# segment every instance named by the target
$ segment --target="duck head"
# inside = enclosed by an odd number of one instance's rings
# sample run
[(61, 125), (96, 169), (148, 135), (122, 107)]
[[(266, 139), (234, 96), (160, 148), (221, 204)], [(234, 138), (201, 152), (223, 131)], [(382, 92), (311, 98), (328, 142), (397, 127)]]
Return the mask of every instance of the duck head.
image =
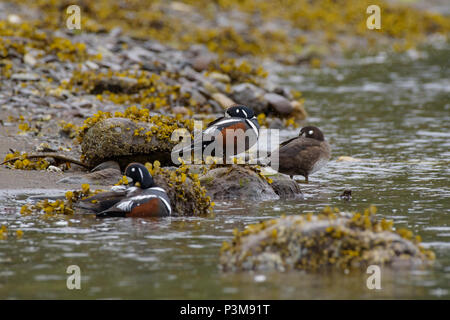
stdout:
[(252, 109), (243, 105), (233, 105), (227, 109), (225, 113), (225, 117), (237, 117), (247, 119), (251, 119), (256, 118)]
[(311, 138), (320, 141), (324, 141), (324, 136), (321, 130), (318, 128), (314, 126), (306, 126), (308, 127), (303, 127), (300, 131), (299, 136), (305, 135), (304, 136), (307, 138)]
[(126, 167), (125, 171), (125, 175), (130, 178), (133, 179), (133, 185), (137, 182), (139, 182), (141, 188), (144, 189), (149, 188), (154, 186), (154, 182), (152, 177), (151, 175), (145, 166), (139, 163), (131, 163)]

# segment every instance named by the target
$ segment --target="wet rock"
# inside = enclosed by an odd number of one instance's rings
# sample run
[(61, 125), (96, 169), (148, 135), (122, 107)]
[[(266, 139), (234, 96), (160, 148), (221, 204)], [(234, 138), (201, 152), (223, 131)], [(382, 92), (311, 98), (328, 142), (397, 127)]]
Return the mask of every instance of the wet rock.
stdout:
[(282, 115), (287, 115), (291, 114), (294, 109), (290, 101), (284, 97), (275, 93), (268, 93), (264, 95), (264, 99), (268, 102), (270, 107), (272, 107), (275, 112), (276, 113)]
[(329, 214), (288, 216), (248, 226), (244, 231), (236, 234), (231, 244), (225, 243), (221, 251), (220, 263), (223, 270), (228, 271), (260, 270), (285, 271), (294, 269), (314, 271), (333, 267), (343, 269), (361, 268), (363, 271), (369, 265), (410, 266), (430, 262), (434, 256), (432, 252), (425, 250), (412, 241), (404, 238), (398, 234), (384, 228), (382, 222), (376, 222), (374, 216), (356, 214), (334, 213), (330, 210)]
[(253, 109), (255, 114), (264, 113), (267, 111), (268, 106), (268, 102), (264, 100), (265, 91), (250, 83), (243, 83), (234, 86), (231, 88), (232, 92), (232, 98), (236, 103), (246, 105)]
[(173, 212), (173, 215), (184, 216), (202, 216), (208, 214), (209, 200), (201, 192), (189, 176), (182, 183), (178, 183), (175, 189), (173, 186), (175, 182), (170, 174), (171, 172), (176, 175), (180, 175), (173, 166), (171, 169), (165, 168), (165, 173), (160, 172), (157, 174), (153, 175), (154, 180), (156, 185), (166, 190), (168, 196), (170, 200)]
[(210, 170), (204, 175), (199, 178), (202, 184), (206, 189), (209, 196), (215, 200), (241, 199), (256, 200), (271, 200), (279, 198), (269, 183), (256, 172), (240, 165), (232, 165), (234, 166), (221, 167)]
[(302, 196), (302, 192), (297, 182), (285, 176), (279, 175), (277, 176), (273, 176), (271, 177), (272, 181), (271, 186), (272, 188), (278, 196), (282, 199), (294, 199)]
[(155, 135), (148, 135), (144, 134), (158, 127), (152, 123), (140, 122), (136, 122), (127, 118), (111, 118), (98, 122), (87, 131), (83, 138), (81, 146), (84, 159), (85, 162), (92, 167), (102, 162), (110, 160), (118, 161), (121, 167), (125, 166), (130, 162), (134, 161), (143, 163), (158, 160), (164, 165), (171, 164), (171, 160), (170, 153), (175, 143), (170, 141), (170, 137), (167, 139), (160, 139)]

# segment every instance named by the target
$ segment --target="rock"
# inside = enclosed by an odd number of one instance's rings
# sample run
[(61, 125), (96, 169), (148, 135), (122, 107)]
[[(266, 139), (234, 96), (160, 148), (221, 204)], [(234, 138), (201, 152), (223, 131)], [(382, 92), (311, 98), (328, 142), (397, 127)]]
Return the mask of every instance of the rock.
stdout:
[(20, 24), (22, 22), (22, 18), (19, 16), (15, 14), (9, 14), (7, 17), (8, 22), (12, 24)]
[(211, 64), (211, 63), (217, 59), (217, 55), (213, 54), (209, 52), (204, 52), (200, 53), (190, 61), (193, 69), (199, 72), (201, 72), (207, 70)]
[(123, 31), (122, 28), (118, 27), (116, 27), (110, 30), (109, 34), (111, 38), (116, 38), (122, 35)]
[(211, 106), (213, 114), (214, 113), (223, 113), (224, 109), (217, 101), (213, 100), (209, 99), (211, 100), (208, 100), (208, 104)]
[(172, 108), (172, 112), (175, 114), (178, 114), (189, 115), (189, 109), (183, 106), (176, 106)]
[(92, 169), (90, 173), (79, 176), (74, 176), (66, 177), (56, 182), (59, 184), (61, 183), (76, 184), (81, 184), (86, 183), (96, 185), (114, 185), (119, 181), (122, 176), (118, 162), (112, 161), (107, 161), (99, 165)]
[(284, 129), (284, 124), (282, 120), (278, 118), (273, 118), (269, 120), (269, 128), (272, 129)]
[(23, 58), (24, 62), (32, 67), (34, 67), (36, 65), (37, 61), (35, 57), (30, 53), (26, 53)]
[(268, 106), (268, 102), (264, 100), (264, 96), (265, 92), (264, 90), (250, 83), (243, 83), (234, 86), (231, 88), (232, 94), (232, 98), (235, 102), (239, 104), (243, 104), (253, 109), (254, 113), (257, 114), (262, 113), (266, 113)]
[(164, 165), (168, 164), (172, 164), (170, 154), (175, 143), (170, 141), (170, 138), (162, 140), (155, 135), (148, 136), (144, 133), (151, 131), (152, 127), (158, 127), (152, 123), (142, 122), (136, 122), (127, 118), (108, 118), (93, 125), (85, 134), (81, 145), (83, 157), (85, 162), (92, 167), (102, 162), (110, 160), (118, 161), (122, 168), (130, 162), (134, 161), (143, 163), (158, 160)]
[(292, 105), (289, 100), (288, 100), (284, 97), (275, 93), (268, 93), (264, 95), (264, 98), (269, 104), (277, 114), (284, 115), (289, 115), (294, 109)]
[(340, 156), (337, 160), (337, 161), (342, 162), (360, 162), (361, 160), (361, 159), (350, 157), (352, 156)]
[(301, 215), (289, 216), (271, 220), (267, 220), (261, 223), (247, 226), (244, 231), (236, 234), (231, 244), (225, 243), (221, 250), (220, 263), (224, 271), (262, 270), (267, 271), (286, 271), (295, 269), (312, 271), (335, 267), (342, 269), (357, 269), (366, 270), (367, 266), (374, 265), (409, 266), (428, 263), (434, 258), (433, 252), (425, 250), (412, 241), (406, 239), (384, 227), (382, 222), (375, 221), (374, 215), (341, 213), (333, 213), (330, 208), (328, 213), (323, 213), (319, 215)]
[(189, 94), (190, 98), (192, 99), (199, 104), (202, 105), (206, 104), (207, 100), (199, 91), (194, 88), (192, 84), (185, 83), (187, 84), (183, 84), (180, 89), (180, 95), (182, 96), (185, 94)]
[(41, 78), (39, 74), (33, 73), (16, 73), (11, 76), (11, 79), (15, 80), (26, 81), (37, 81)]
[(91, 61), (89, 61), (89, 60), (85, 62), (85, 64), (88, 68), (92, 70), (96, 70), (99, 69), (99, 66), (95, 63)]
[(101, 78), (96, 80), (94, 85), (90, 92), (90, 93), (95, 94), (99, 94), (105, 91), (116, 93), (134, 93), (138, 91), (138, 80), (133, 78), (113, 76), (108, 78)]
[(298, 197), (302, 197), (302, 192), (297, 182), (285, 176), (279, 175), (275, 176), (271, 176), (272, 181), (271, 186), (277, 195), (282, 199), (294, 199)]
[(178, 169), (173, 167), (169, 168), (162, 168), (162, 170), (153, 176), (156, 185), (166, 190), (168, 196), (170, 200), (173, 212), (173, 215), (184, 216), (203, 216), (209, 214), (209, 209), (210, 201), (202, 187), (195, 184), (193, 180), (188, 176), (186, 178), (182, 183), (174, 181), (174, 176), (180, 177), (183, 173)]
[(231, 81), (230, 77), (226, 74), (224, 74), (217, 72), (212, 72), (208, 74), (208, 77), (216, 81), (222, 82), (225, 83), (230, 83)]
[(272, 91), (277, 94), (282, 96), (289, 100), (292, 100), (293, 98), (292, 94), (291, 93), (289, 88), (285, 87), (277, 87)]
[(212, 97), (224, 110), (231, 106), (235, 104), (236, 103), (225, 95), (221, 93), (215, 93), (211, 95), (213, 96)]
[(308, 115), (304, 107), (303, 103), (293, 100), (295, 101), (291, 101), (291, 105), (293, 106), (293, 110), (292, 115), (298, 120), (302, 120), (306, 119)]
[(209, 196), (214, 200), (244, 199), (251, 200), (270, 200), (279, 199), (279, 197), (272, 188), (270, 184), (256, 172), (250, 169), (240, 165), (234, 165), (230, 166), (216, 168), (209, 171), (204, 175), (199, 178), (202, 184), (206, 189)]

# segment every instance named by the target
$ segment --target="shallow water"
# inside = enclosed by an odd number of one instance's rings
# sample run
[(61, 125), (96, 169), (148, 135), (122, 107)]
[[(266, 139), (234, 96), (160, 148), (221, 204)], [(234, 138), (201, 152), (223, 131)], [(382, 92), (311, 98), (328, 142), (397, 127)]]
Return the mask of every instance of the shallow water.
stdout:
[[(16, 211), (34, 194), (52, 195), (61, 191), (13, 190), (0, 192), (0, 224), (7, 224), (10, 230), (22, 229), (24, 237), (18, 240), (13, 236), (0, 241), (0, 298), (65, 298), (234, 299), (413, 298), (450, 298), (450, 227), (449, 223), (450, 191), (449, 179), (450, 135), (450, 72), (448, 65), (450, 50), (448, 46), (440, 49), (428, 49), (423, 56), (414, 52), (400, 57), (353, 58), (340, 68), (320, 70), (284, 70), (279, 80), (303, 92), (309, 114), (308, 123), (321, 127), (333, 148), (333, 158), (327, 167), (310, 177), (310, 183), (302, 186), (304, 200), (257, 202), (217, 202), (214, 218), (173, 218), (157, 220), (127, 219), (97, 220), (91, 217), (73, 217), (45, 220), (32, 216), (20, 216)], [(396, 271), (382, 268), (381, 290), (369, 290), (366, 285), (367, 274), (363, 272), (306, 274), (302, 272), (276, 273), (221, 273), (218, 267), (218, 254), (222, 242), (230, 239), (234, 228), (243, 229), (245, 225), (285, 214), (316, 212), (326, 205), (336, 206), (343, 210), (361, 210), (375, 203), (379, 215), (394, 220), (396, 226), (409, 228), (421, 235), (425, 246), (433, 249), (438, 257), (433, 268)], [(70, 265), (79, 265), (82, 276), (81, 290), (67, 290), (66, 285), (66, 268)], [(344, 189), (351, 189), (354, 197), (348, 203), (338, 197)], [(351, 156), (360, 160), (356, 162), (337, 162), (338, 156)], [(282, 131), (283, 138), (297, 135), (298, 129)]]

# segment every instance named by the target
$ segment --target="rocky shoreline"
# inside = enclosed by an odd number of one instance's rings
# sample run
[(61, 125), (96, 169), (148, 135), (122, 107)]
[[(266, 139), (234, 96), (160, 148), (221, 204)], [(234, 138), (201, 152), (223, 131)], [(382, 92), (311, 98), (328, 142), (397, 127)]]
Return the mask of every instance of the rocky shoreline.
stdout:
[[(352, 0), (350, 5), (327, 11), (328, 2), (322, 1), (315, 7), (306, 2), (291, 2), (292, 11), (288, 13), (262, 4), (256, 10), (246, 1), (232, 1), (214, 5), (173, 2), (151, 2), (151, 10), (143, 10), (145, 1), (129, 8), (119, 8), (100, 0), (96, 6), (84, 5), (83, 31), (70, 31), (62, 26), (61, 12), (65, 8), (43, 0), (40, 8), (30, 0), (21, 5), (8, 2), (0, 2), (0, 156), (5, 162), (0, 168), (0, 189), (31, 188), (77, 190), (83, 185), (81, 194), (88, 196), (88, 183), (103, 189), (119, 182), (122, 177), (121, 168), (131, 161), (145, 162), (158, 184), (167, 189), (176, 214), (187, 216), (204, 216), (211, 212), (214, 202), (239, 198), (253, 201), (292, 198), (301, 198), (301, 190), (297, 183), (282, 176), (265, 177), (257, 166), (206, 166), (199, 168), (184, 166), (173, 168), (168, 156), (173, 146), (169, 135), (177, 128), (193, 129), (193, 120), (202, 121), (204, 125), (223, 113), (226, 108), (235, 103), (244, 104), (254, 110), (261, 126), (269, 128), (298, 128), (308, 116), (301, 93), (273, 82), (262, 65), (306, 65), (312, 68), (333, 67), (350, 49), (363, 48), (369, 53), (389, 46), (394, 51), (404, 51), (425, 42), (424, 38), (431, 35), (440, 41), (445, 41), (450, 29), (450, 18), (392, 5), (386, 13), (389, 23), (381, 33), (368, 33), (361, 21), (342, 24), (349, 17), (364, 12), (366, 4)], [(279, 248), (292, 249), (291, 242), (298, 246), (303, 240), (293, 237), (279, 244), (278, 229), (294, 234), (304, 233), (304, 223), (297, 224), (294, 218), (280, 218), (274, 225), (279, 227), (256, 226), (262, 235), (263, 243), (238, 235), (233, 244), (224, 249), (222, 264), (225, 269), (253, 270), (262, 265), (281, 270), (299, 267), (299, 262), (284, 259)], [(367, 228), (352, 228), (350, 216), (320, 225), (319, 231), (308, 234), (309, 239), (335, 240), (330, 228), (341, 227), (349, 236), (349, 243), (366, 244), (371, 241), (384, 241), (380, 230), (370, 230), (368, 237), (359, 238), (360, 234), (367, 235)], [(370, 256), (362, 264), (392, 262), (392, 250), (423, 261), (428, 257), (414, 245), (389, 232), (381, 259), (370, 254), (381, 248), (366, 247)], [(61, 213), (73, 212), (71, 205), (75, 198), (71, 195), (57, 203), (62, 209)], [(314, 253), (335, 249), (334, 242), (315, 249)], [(37, 208), (44, 211), (53, 204), (47, 201)], [(355, 249), (343, 255), (352, 261)], [(273, 246), (267, 246), (266, 239), (273, 239)], [(315, 260), (321, 263), (323, 256), (314, 256)], [(56, 153), (59, 157), (38, 155)], [(301, 269), (308, 269), (310, 265), (301, 265)], [(81, 166), (70, 159), (83, 162)], [(304, 250), (295, 246), (295, 252)], [(88, 171), (99, 165), (93, 172)]]

